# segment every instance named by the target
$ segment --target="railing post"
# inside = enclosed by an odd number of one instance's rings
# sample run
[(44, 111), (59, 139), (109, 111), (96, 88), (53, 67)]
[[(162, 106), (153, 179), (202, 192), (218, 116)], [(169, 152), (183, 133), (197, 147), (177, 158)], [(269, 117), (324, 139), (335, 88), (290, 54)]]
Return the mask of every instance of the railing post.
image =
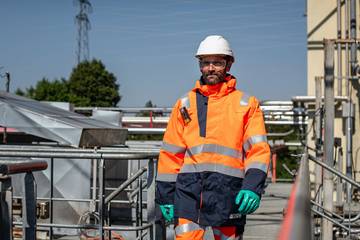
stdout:
[(277, 158), (277, 154), (278, 153), (274, 152), (272, 154), (272, 183), (275, 183), (276, 181), (276, 168)]
[(98, 206), (99, 218), (99, 231), (100, 239), (103, 240), (105, 239), (105, 235), (103, 227), (104, 225), (104, 217), (105, 211), (104, 204), (105, 206), (104, 185), (104, 174), (105, 168), (104, 159), (100, 159), (99, 162), (99, 175), (98, 173), (99, 181), (99, 202)]
[[(334, 42), (330, 40), (325, 40), (325, 59), (324, 63), (325, 83), (325, 117), (324, 150), (324, 159), (325, 163), (329, 166), (334, 166), (334, 119), (335, 115), (334, 102)], [(333, 177), (332, 173), (325, 171), (323, 184), (324, 188), (324, 208), (329, 211), (333, 212)], [(333, 224), (329, 220), (322, 218), (322, 240), (329, 240), (333, 239)]]
[[(143, 191), (142, 184), (142, 179), (140, 175), (139, 180), (139, 190), (138, 194), (139, 198), (138, 196), (139, 206), (139, 225), (141, 226), (143, 225), (143, 221), (142, 217), (143, 219), (142, 203), (143, 200), (142, 195)], [(140, 230), (140, 239), (142, 240), (143, 238), (143, 232), (144, 231)]]
[(12, 197), (11, 178), (9, 177), (4, 177), (0, 175), (0, 240), (12, 240), (12, 208)]
[(148, 223), (152, 223), (152, 227), (150, 227), (148, 231), (148, 235), (150, 240), (166, 240), (166, 230), (165, 226), (162, 221), (157, 221), (156, 216), (155, 192), (155, 188), (156, 166), (156, 161), (153, 159), (149, 159), (148, 164), (147, 195), (147, 213)]
[(36, 238), (36, 184), (32, 172), (27, 172), (24, 176), (23, 189), (23, 193), (22, 204), (23, 208), (22, 212), (23, 230), (23, 239), (28, 240), (35, 240)]
[(147, 184), (147, 219), (148, 223), (153, 223), (152, 227), (150, 227), (148, 231), (148, 235), (150, 240), (156, 240), (155, 231), (155, 180), (155, 163), (154, 159), (149, 159), (148, 162)]
[[(49, 220), (51, 224), (54, 222), (54, 203), (53, 199), (54, 195), (54, 158), (51, 158), (50, 161), (50, 202), (49, 200), (50, 210), (49, 214), (50, 219)], [(50, 227), (49, 230), (49, 238), (52, 239), (53, 237), (53, 227)]]
[(150, 128), (153, 128), (153, 111), (151, 110), (149, 115), (150, 117)]
[[(323, 154), (322, 149), (323, 140), (322, 137), (322, 123), (323, 119), (322, 112), (322, 78), (320, 77), (315, 77), (315, 90), (316, 94), (315, 109), (315, 119), (314, 117), (315, 125), (315, 139), (316, 157), (318, 161), (322, 161)], [(321, 194), (319, 188), (321, 187), (323, 178), (322, 171), (323, 173), (321, 166), (320, 166), (316, 164), (315, 167), (315, 193)], [(318, 194), (317, 197), (321, 197)]]
[[(343, 191), (342, 180), (341, 178), (337, 178), (336, 188), (337, 194), (336, 199), (337, 197), (337, 204), (340, 205), (343, 203)], [(338, 170), (339, 172), (343, 172), (343, 152), (342, 147), (339, 147), (338, 150)]]
[[(345, 152), (346, 156), (346, 173), (349, 178), (352, 178), (352, 171), (353, 165), (352, 167), (353, 156), (352, 151), (353, 143), (353, 139), (352, 134), (353, 134), (354, 112), (354, 105), (351, 100), (350, 97), (348, 101), (349, 102), (344, 102), (342, 105), (342, 115), (345, 120), (346, 138), (346, 148)], [(352, 187), (350, 184), (346, 184), (346, 201), (349, 205), (350, 204), (352, 200)]]

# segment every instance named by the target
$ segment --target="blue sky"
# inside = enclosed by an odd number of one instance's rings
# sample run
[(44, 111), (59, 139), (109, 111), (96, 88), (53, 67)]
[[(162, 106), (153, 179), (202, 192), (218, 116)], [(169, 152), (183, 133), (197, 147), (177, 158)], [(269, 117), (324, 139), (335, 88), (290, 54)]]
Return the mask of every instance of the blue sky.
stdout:
[[(201, 40), (211, 34), (223, 35), (228, 39), (236, 55), (236, 60), (230, 72), (238, 78), (237, 87), (263, 100), (290, 100), (291, 96), (306, 94), (306, 33), (305, 0), (223, 0), (219, 1), (207, 0), (149, 0), (145, 1), (113, 0), (100, 1), (90, 0), (94, 11), (89, 16), (91, 24), (89, 35), (90, 57), (102, 60), (108, 70), (116, 74), (120, 88), (120, 93), (123, 97), (119, 105), (125, 107), (142, 107), (149, 99), (158, 106), (172, 106), (176, 99), (193, 87), (195, 81), (200, 75), (197, 62), (194, 55)], [(2, 0), (0, 6), (0, 59), (1, 73), (8, 71), (12, 74), (11, 92), (19, 87), (24, 88), (34, 85), (43, 77), (52, 79), (64, 77), (68, 78), (72, 69), (76, 63), (76, 37), (77, 29), (74, 18), (78, 11), (78, 7), (73, 0), (52, 1), (38, 0), (29, 1), (11, 0)], [(4, 89), (4, 84), (0, 84), (0, 88)]]

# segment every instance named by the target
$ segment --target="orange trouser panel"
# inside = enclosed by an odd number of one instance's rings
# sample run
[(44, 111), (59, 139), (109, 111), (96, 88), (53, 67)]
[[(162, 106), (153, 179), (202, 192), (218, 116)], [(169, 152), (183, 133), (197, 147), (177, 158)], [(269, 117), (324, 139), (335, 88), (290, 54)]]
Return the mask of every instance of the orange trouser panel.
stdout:
[[(175, 230), (176, 240), (203, 240), (204, 235), (205, 231), (205, 228), (198, 225), (198, 224), (191, 221), (187, 219), (181, 218), (179, 218), (178, 224), (175, 228)], [(232, 226), (226, 226), (224, 227), (213, 227), (213, 231), (215, 240), (225, 240), (223, 239), (233, 240), (240, 239), (236, 235), (236, 227)]]
[(179, 218), (178, 223), (178, 224), (175, 228), (175, 232), (176, 240), (202, 240), (205, 232), (204, 228), (200, 227), (198, 224), (191, 221), (187, 219), (181, 218)]
[(215, 240), (222, 240), (226, 239), (229, 240), (233, 240), (237, 239), (236, 232), (236, 227), (232, 226), (228, 226), (224, 227), (213, 227), (213, 231)]

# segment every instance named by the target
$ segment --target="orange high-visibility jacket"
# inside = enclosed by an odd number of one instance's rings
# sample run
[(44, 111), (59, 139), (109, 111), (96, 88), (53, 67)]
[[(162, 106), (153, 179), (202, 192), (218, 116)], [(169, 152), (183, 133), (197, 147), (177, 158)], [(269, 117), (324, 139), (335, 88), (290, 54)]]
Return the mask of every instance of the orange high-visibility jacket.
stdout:
[[(157, 192), (156, 201), (160, 204), (175, 204), (175, 216), (188, 219), (203, 225), (217, 226), (224, 225), (232, 225), (240, 219), (231, 222), (231, 215), (237, 212), (238, 206), (235, 206), (235, 197), (239, 190), (243, 189), (252, 190), (261, 196), (263, 190), (270, 159), (270, 149), (267, 142), (263, 114), (255, 97), (249, 96), (235, 88), (236, 80), (233, 76), (228, 75), (225, 82), (214, 85), (203, 85), (200, 80), (196, 82), (195, 88), (178, 100), (173, 109), (164, 137), (158, 163), (157, 180)], [(190, 122), (185, 122), (180, 108), (186, 108), (190, 118)], [(245, 224), (245, 218), (241, 224)]]

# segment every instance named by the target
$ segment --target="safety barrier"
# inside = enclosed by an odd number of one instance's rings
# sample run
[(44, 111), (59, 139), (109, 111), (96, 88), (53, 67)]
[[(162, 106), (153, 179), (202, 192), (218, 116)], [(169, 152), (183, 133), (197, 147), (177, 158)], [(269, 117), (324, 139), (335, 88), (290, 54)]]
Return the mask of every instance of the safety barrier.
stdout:
[[(348, 235), (352, 236), (352, 235), (356, 236), (360, 233), (360, 229), (352, 229), (353, 226), (358, 227), (357, 223), (360, 219), (360, 212), (354, 217), (345, 218), (333, 212), (328, 210), (321, 205), (315, 201), (311, 200), (311, 204), (314, 206), (311, 209), (314, 213), (331, 222), (342, 229), (347, 232)], [(335, 175), (340, 179), (344, 180), (350, 185), (356, 188), (360, 189), (360, 184), (351, 178), (342, 173), (336, 169), (327, 165), (326, 163), (320, 161), (315, 157), (311, 155), (308, 155), (309, 160), (313, 161), (315, 163), (320, 166), (327, 171)]]
[(298, 173), (294, 184), (292, 190), (286, 211), (285, 217), (280, 232), (279, 236), (279, 240), (295, 240), (312, 239), (311, 224), (310, 197), (309, 174), (308, 156), (306, 152), (302, 157)]
[[(52, 230), (54, 227), (61, 228), (84, 229), (94, 229), (98, 231), (100, 240), (111, 238), (111, 231), (136, 231), (137, 239), (143, 239), (146, 234), (149, 240), (161, 239), (156, 236), (155, 211), (155, 176), (156, 172), (155, 161), (159, 153), (159, 149), (133, 149), (125, 147), (117, 147), (98, 149), (85, 149), (63, 148), (52, 147), (50, 148), (43, 148), (36, 146), (2, 146), (0, 149), (0, 157), (14, 158), (19, 158), (23, 157), (41, 159), (50, 159), (50, 196), (48, 199), (50, 203), (50, 223), (38, 223), (37, 226), (49, 228), (50, 239), (52, 239)], [(95, 172), (93, 189), (98, 189), (96, 199), (62, 199), (54, 198), (53, 191), (53, 163), (54, 159), (77, 159), (90, 160), (94, 161), (93, 168), (97, 168)], [(138, 189), (132, 192), (137, 192), (136, 213), (136, 221), (135, 226), (129, 226), (111, 225), (110, 220), (107, 214), (107, 208), (118, 194), (126, 188), (132, 183), (140, 178), (146, 171), (147, 175), (147, 201), (143, 204), (143, 197), (144, 187), (141, 181), (139, 181)], [(98, 222), (93, 224), (60, 224), (54, 223), (53, 206), (53, 201), (66, 201), (89, 202), (95, 205), (92, 211), (92, 215), (97, 217)], [(147, 160), (147, 166), (141, 168), (130, 178), (114, 190), (106, 197), (104, 184), (105, 180), (105, 170), (106, 160), (132, 161), (139, 160)], [(143, 205), (146, 205), (147, 219), (143, 220)], [(36, 218), (35, 212), (29, 212), (31, 218)], [(14, 222), (13, 225), (24, 225), (24, 222)], [(7, 216), (2, 217), (8, 219), (7, 225), (11, 225)], [(26, 240), (34, 238), (23, 238)], [(0, 238), (1, 239), (9, 239), (7, 238)], [(35, 161), (30, 162), (35, 163)]]
[(309, 170), (309, 160), (312, 161), (333, 174), (355, 187), (360, 189), (360, 184), (337, 170), (318, 160), (313, 156), (306, 153), (302, 157), (300, 165), (294, 185), (289, 199), (285, 217), (279, 234), (279, 240), (285, 240), (290, 239), (294, 240), (301, 239), (312, 239), (314, 234), (311, 217), (311, 211), (317, 215), (328, 220), (345, 231), (351, 236), (360, 234), (360, 230), (354, 228), (356, 222), (360, 220), (360, 214), (358, 214), (354, 217), (350, 218), (341, 217), (340, 215), (325, 209), (322, 205), (310, 199)]
[(13, 240), (12, 227), (12, 182), (11, 175), (25, 173), (23, 180), (23, 195), (22, 199), (23, 209), (22, 213), (23, 229), (23, 239), (28, 240), (36, 240), (36, 184), (34, 180), (33, 172), (47, 169), (47, 162), (43, 161), (32, 161), (0, 160), (0, 240)]

